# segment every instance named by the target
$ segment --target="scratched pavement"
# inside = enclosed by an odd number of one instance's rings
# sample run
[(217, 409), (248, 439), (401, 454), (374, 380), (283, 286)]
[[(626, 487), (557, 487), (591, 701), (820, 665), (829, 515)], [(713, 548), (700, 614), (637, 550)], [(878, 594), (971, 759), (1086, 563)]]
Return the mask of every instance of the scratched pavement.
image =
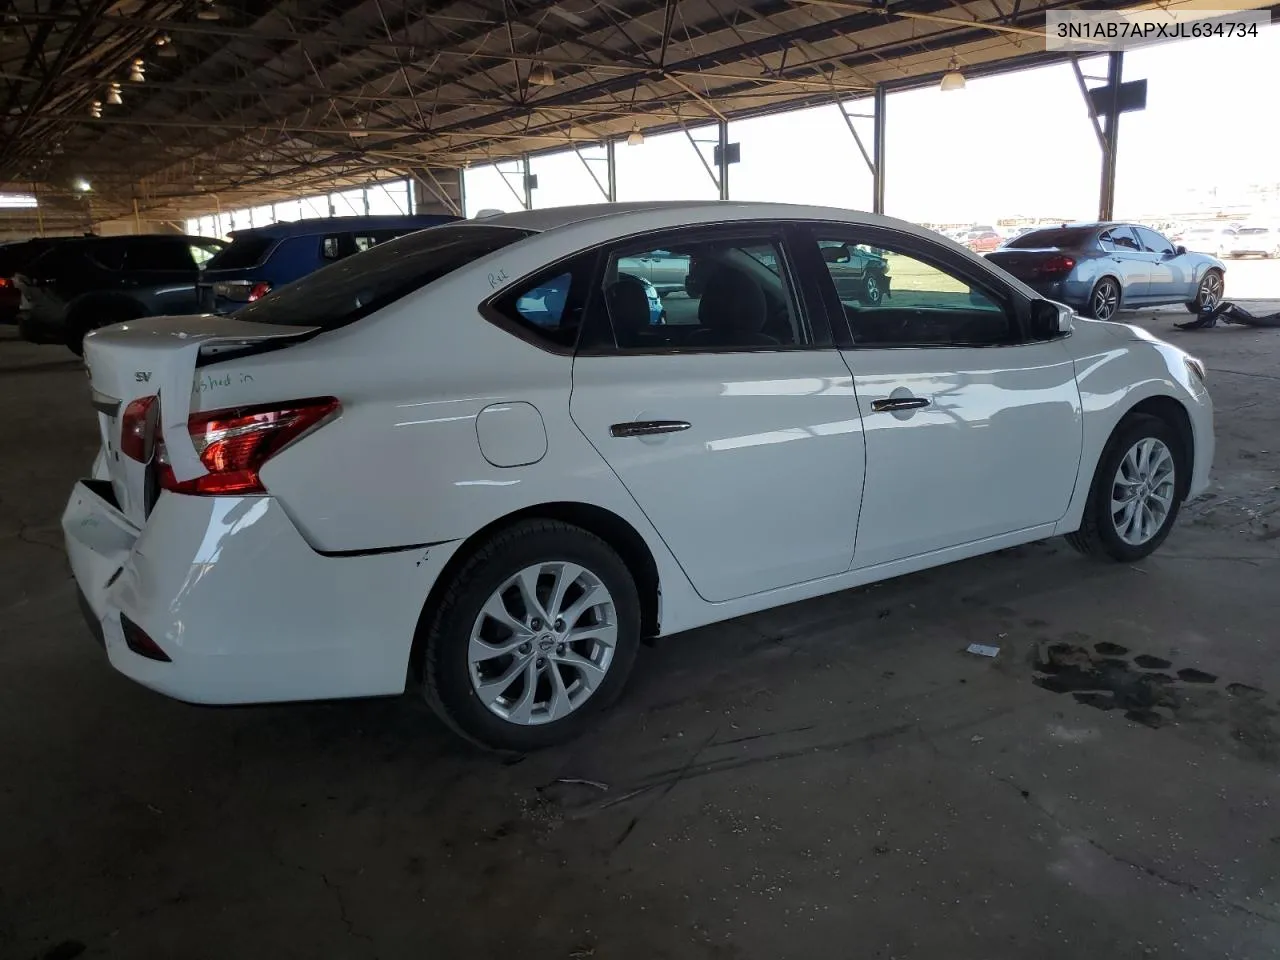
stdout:
[[(641, 654), (629, 694), (583, 741), (516, 761), (493, 759), (459, 744), (411, 699), (239, 709), (194, 708), (152, 694), (112, 672), (80, 621), (56, 523), (72, 481), (90, 465), (96, 442), (82, 366), (61, 348), (24, 345), (0, 327), (0, 847), (0, 958), (490, 958), (877, 958), (1280, 957), (1280, 792), (1280, 330), (1171, 331), (1182, 311), (1158, 311), (1141, 322), (1205, 359), (1217, 406), (1219, 446), (1212, 492), (1189, 506), (1161, 553), (1135, 566), (1094, 565), (1053, 540), (666, 639)], [(994, 661), (962, 652), (972, 641), (1001, 648)]]

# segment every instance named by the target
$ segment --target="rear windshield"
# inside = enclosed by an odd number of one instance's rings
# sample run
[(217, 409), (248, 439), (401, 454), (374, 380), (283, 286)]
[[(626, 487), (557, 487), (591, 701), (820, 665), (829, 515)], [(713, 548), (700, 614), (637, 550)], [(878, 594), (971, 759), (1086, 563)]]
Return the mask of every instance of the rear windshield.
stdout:
[(1086, 243), (1095, 232), (1095, 228), (1056, 228), (1028, 232), (1005, 243), (1005, 249), (1026, 249), (1077, 248)]
[(271, 238), (251, 236), (233, 239), (232, 243), (213, 256), (206, 266), (208, 270), (229, 269), (242, 269), (256, 266), (262, 262), (268, 252), (275, 244), (276, 240)]
[(350, 323), (471, 262), (533, 234), (528, 230), (467, 224), (434, 227), (379, 244), (366, 251), (345, 258), (284, 286), (236, 312), (236, 318), (253, 322), (291, 326), (315, 326), (328, 330)]

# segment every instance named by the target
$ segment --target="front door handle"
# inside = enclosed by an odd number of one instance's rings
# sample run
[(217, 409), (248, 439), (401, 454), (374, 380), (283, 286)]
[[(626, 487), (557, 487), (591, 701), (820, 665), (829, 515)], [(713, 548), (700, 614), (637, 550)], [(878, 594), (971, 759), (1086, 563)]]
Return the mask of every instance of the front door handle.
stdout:
[(922, 397), (890, 397), (873, 401), (871, 405), (873, 412), (890, 412), (922, 408), (930, 404), (929, 399)]
[(669, 420), (655, 420), (651, 421), (635, 421), (610, 425), (610, 435), (616, 438), (638, 437), (685, 431), (691, 427), (690, 422)]

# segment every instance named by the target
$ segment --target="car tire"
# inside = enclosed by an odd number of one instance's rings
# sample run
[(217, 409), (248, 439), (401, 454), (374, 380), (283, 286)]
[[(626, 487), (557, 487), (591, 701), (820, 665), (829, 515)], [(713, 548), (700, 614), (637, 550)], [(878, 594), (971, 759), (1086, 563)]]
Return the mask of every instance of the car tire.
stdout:
[(1122, 299), (1122, 292), (1120, 284), (1115, 278), (1107, 276), (1098, 280), (1091, 291), (1085, 307), (1085, 315), (1091, 318), (1107, 321), (1112, 320), (1121, 307)]
[(884, 296), (883, 281), (881, 277), (874, 273), (868, 273), (862, 283), (862, 289), (857, 299), (863, 304), (874, 307), (881, 306)]
[(1188, 311), (1195, 314), (1200, 312), (1206, 296), (1206, 286), (1216, 286), (1216, 293), (1213, 293), (1214, 305), (1221, 302), (1225, 288), (1223, 277), (1221, 272), (1215, 269), (1207, 270), (1197, 289), (1197, 293), (1194, 299), (1185, 304)]
[[(526, 520), (497, 533), (475, 549), (455, 571), (433, 611), (428, 611), (422, 666), (422, 694), (432, 709), (451, 729), (477, 745), (492, 750), (525, 752), (562, 743), (581, 735), (622, 692), (640, 646), (641, 622), (638, 590), (628, 567), (606, 542), (579, 527), (553, 520)], [(602, 601), (579, 612), (572, 623), (542, 622), (539, 613), (551, 619), (570, 612), (588, 588)], [(597, 639), (563, 641), (575, 626), (587, 631), (599, 626), (601, 636), (613, 635), (612, 647)], [(528, 611), (519, 579), (534, 583), (533, 592), (543, 610)], [(575, 578), (558, 591), (557, 569)], [(560, 592), (559, 609), (545, 610)], [(556, 719), (557, 706), (567, 711)], [(582, 573), (564, 570), (570, 564)], [(479, 690), (488, 681), (484, 699)]]
[[(1189, 457), (1175, 428), (1162, 418), (1143, 414), (1132, 414), (1121, 421), (1104, 449), (1093, 478), (1080, 529), (1066, 536), (1069, 544), (1084, 555), (1126, 563), (1137, 561), (1149, 555), (1164, 542), (1176, 521), (1186, 486), (1185, 478), (1190, 467)], [(1163, 493), (1169, 502), (1161, 517), (1154, 516), (1154, 510), (1148, 512), (1150, 528), (1141, 530), (1146, 504), (1158, 505), (1158, 501), (1143, 493), (1148, 490), (1155, 495)], [(1134, 490), (1135, 509), (1115, 508), (1117, 490)], [(1142, 473), (1142, 449), (1150, 450), (1149, 471), (1158, 483), (1137, 479)], [(1137, 514), (1136, 529), (1126, 522)], [(1169, 471), (1166, 475), (1160, 468), (1166, 461)]]

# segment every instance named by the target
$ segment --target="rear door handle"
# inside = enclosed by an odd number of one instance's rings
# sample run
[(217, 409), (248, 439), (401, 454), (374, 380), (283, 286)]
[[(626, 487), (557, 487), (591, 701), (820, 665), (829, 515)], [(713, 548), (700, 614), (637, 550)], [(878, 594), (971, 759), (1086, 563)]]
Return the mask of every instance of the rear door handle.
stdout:
[(890, 397), (873, 401), (871, 405), (873, 412), (889, 412), (927, 407), (931, 402), (926, 398), (920, 397)]
[(680, 432), (690, 428), (691, 424), (685, 421), (665, 420), (655, 420), (653, 421), (637, 421), (614, 424), (610, 426), (610, 435), (616, 438), (638, 437), (669, 433)]

